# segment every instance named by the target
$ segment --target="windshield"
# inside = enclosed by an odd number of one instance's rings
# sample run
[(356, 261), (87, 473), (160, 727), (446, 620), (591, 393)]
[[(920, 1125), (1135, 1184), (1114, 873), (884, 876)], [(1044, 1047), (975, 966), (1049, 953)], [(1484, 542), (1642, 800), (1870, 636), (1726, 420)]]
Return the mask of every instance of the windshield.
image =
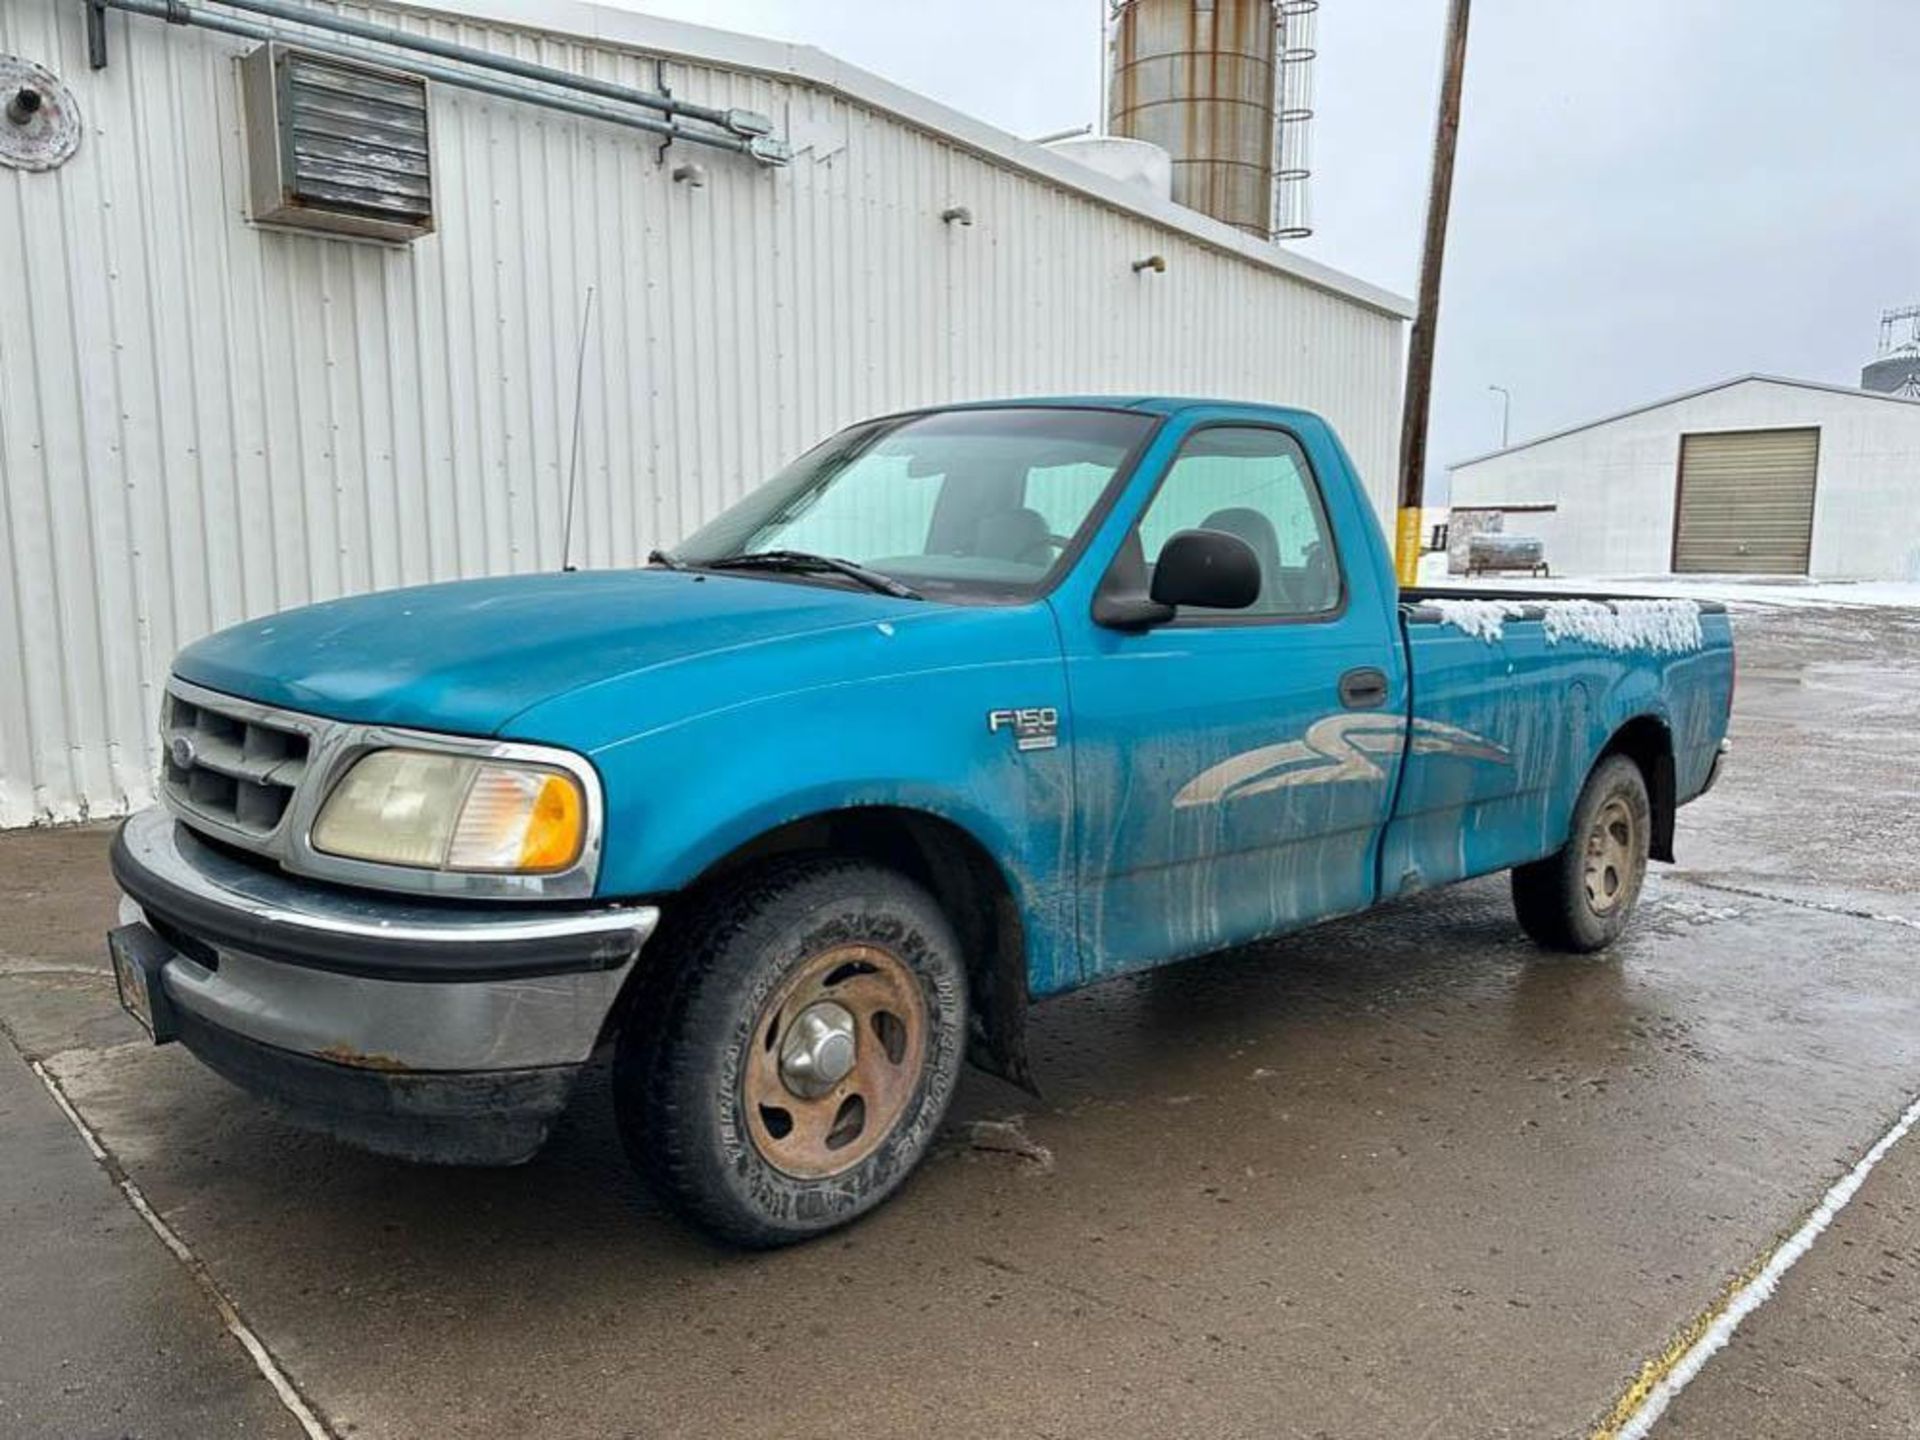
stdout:
[(1154, 417), (1132, 412), (1073, 409), (1008, 408), (946, 411), (867, 423), (833, 436), (683, 542), (670, 559), (688, 566), (722, 565), (746, 555), (793, 551), (847, 561), (928, 594), (960, 599), (1020, 596), (1040, 589), (1087, 522), (1117, 472), (1154, 424)]

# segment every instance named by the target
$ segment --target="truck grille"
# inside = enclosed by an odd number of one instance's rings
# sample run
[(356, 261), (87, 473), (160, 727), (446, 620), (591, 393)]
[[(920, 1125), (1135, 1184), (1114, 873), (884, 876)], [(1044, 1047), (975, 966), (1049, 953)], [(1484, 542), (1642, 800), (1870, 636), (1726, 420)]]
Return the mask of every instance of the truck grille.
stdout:
[(265, 839), (278, 828), (306, 770), (312, 738), (303, 730), (262, 718), (259, 707), (236, 702), (229, 708), (203, 693), (191, 700), (176, 692), (168, 693), (162, 727), (163, 759), (162, 782), (171, 801), (181, 810), (243, 836)]

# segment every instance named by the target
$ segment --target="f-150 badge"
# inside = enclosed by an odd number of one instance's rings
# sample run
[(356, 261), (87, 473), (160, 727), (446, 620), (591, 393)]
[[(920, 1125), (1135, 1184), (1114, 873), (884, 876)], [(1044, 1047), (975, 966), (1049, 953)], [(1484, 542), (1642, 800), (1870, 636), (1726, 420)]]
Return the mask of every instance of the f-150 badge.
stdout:
[(988, 728), (993, 734), (1010, 728), (1015, 736), (1016, 749), (1020, 751), (1034, 751), (1056, 748), (1058, 741), (1059, 712), (1056, 706), (995, 709), (988, 713)]

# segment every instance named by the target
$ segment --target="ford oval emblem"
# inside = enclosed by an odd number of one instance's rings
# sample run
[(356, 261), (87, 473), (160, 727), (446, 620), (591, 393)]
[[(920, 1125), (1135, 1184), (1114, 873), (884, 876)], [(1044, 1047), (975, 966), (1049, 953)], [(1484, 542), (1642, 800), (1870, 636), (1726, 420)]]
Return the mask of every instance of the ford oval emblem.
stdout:
[(173, 765), (178, 769), (184, 770), (192, 768), (197, 758), (196, 749), (190, 736), (182, 734), (173, 736), (169, 743), (169, 752)]

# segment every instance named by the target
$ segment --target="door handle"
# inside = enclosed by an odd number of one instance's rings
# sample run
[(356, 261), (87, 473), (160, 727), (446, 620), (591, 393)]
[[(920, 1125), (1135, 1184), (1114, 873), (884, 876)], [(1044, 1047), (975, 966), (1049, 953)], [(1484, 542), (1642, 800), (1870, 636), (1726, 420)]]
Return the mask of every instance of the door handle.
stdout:
[(1377, 708), (1386, 702), (1389, 686), (1386, 674), (1375, 667), (1360, 667), (1348, 671), (1339, 678), (1339, 697), (1343, 706), (1349, 709), (1368, 709)]

